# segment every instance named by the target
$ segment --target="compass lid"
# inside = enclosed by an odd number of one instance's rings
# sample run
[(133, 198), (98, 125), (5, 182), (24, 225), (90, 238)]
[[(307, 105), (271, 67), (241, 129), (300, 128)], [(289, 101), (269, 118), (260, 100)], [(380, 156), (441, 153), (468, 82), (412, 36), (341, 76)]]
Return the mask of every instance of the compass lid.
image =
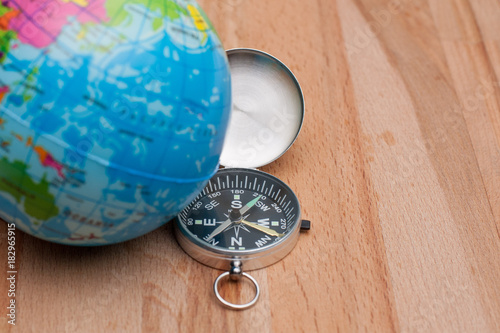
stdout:
[(287, 151), (298, 136), (303, 122), (305, 106), (302, 91), (297, 80), (291, 71), (278, 59), (264, 52), (255, 49), (240, 48), (227, 51), (231, 71), (232, 85), (232, 97), (233, 103), (230, 121), (220, 161), (221, 165), (228, 167), (256, 168), (267, 164), (275, 160)]

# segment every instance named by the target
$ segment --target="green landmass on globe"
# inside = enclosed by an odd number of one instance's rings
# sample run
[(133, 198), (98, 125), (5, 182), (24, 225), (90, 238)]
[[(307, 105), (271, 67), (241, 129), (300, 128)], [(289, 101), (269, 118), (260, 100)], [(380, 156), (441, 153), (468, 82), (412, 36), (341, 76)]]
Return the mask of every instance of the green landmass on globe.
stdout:
[(135, 238), (159, 227), (172, 218), (194, 198), (217, 169), (231, 109), (230, 74), (225, 52), (211, 23), (195, 1), (95, 0), (6, 0), (0, 2), (0, 218), (15, 223), (17, 228), (42, 239), (72, 245), (104, 245)]
[(26, 173), (27, 165), (20, 161), (9, 162), (5, 157), (0, 160), (0, 167), (2, 175), (0, 179), (0, 190), (9, 193), (15, 198), (18, 203), (23, 199), (26, 214), (38, 220), (45, 220), (55, 216), (60, 212), (55, 205), (55, 198), (49, 191), (49, 182), (43, 177), (39, 183), (35, 183)]

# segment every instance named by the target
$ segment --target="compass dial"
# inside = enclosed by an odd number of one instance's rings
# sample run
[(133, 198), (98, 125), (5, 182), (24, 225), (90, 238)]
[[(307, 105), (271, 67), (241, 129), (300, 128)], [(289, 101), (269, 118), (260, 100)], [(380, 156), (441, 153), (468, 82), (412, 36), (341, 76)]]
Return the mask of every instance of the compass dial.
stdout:
[[(212, 255), (213, 258), (240, 259), (249, 259), (260, 258), (260, 264), (250, 265), (257, 267), (263, 267), (280, 259), (289, 252), (295, 243), (300, 227), (300, 208), (297, 198), (290, 188), (280, 180), (273, 176), (257, 170), (232, 168), (220, 170), (209, 182), (197, 198), (178, 215), (178, 225), (182, 238), (186, 238)], [(195, 259), (214, 267), (219, 265), (208, 263), (185, 248)], [(269, 256), (274, 257), (270, 260), (261, 260)]]

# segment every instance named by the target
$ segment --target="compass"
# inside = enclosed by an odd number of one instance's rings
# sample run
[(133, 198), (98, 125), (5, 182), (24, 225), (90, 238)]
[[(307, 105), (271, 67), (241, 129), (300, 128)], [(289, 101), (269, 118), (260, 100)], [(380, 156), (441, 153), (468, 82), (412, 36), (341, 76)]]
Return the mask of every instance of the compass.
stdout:
[(220, 170), (209, 182), (197, 198), (182, 211), (178, 217), (177, 239), (182, 248), (192, 257), (203, 264), (219, 269), (230, 270), (220, 276), (214, 285), (216, 296), (226, 305), (233, 308), (246, 308), (254, 304), (235, 305), (224, 301), (218, 292), (218, 281), (228, 275), (238, 278), (240, 274), (250, 279), (255, 284), (257, 292), (254, 301), (258, 298), (259, 289), (256, 281), (241, 269), (254, 270), (270, 265), (284, 258), (295, 247), (300, 229), (309, 229), (309, 221), (302, 221), (300, 206), (296, 195), (284, 182), (269, 174), (253, 169), (231, 168)]
[[(211, 267), (227, 271), (219, 276), (214, 283), (214, 291), (217, 298), (227, 307), (239, 310), (249, 308), (257, 302), (260, 292), (258, 282), (245, 271), (263, 268), (284, 258), (296, 245), (300, 230), (310, 229), (310, 222), (301, 218), (301, 211), (298, 198), (288, 185), (276, 177), (254, 168), (267, 164), (283, 154), (295, 140), (302, 125), (304, 105), (300, 86), (290, 70), (277, 59), (261, 51), (249, 49), (235, 49), (227, 51), (231, 68), (233, 91), (233, 110), (225, 145), (221, 157), (221, 164), (226, 166), (217, 172), (198, 195), (178, 216), (176, 226), (176, 237), (181, 247), (194, 259)], [(219, 292), (219, 282), (226, 277), (236, 281), (243, 277), (252, 281), (256, 290), (255, 297), (247, 304), (233, 304), (224, 299)]]

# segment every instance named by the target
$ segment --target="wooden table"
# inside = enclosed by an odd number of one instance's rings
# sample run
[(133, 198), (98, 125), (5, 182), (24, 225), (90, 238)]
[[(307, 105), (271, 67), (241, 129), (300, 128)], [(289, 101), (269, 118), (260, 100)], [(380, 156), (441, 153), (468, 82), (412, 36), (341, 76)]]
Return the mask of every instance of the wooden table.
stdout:
[[(226, 310), (215, 300), (210, 286), (220, 272), (204, 266), (187, 257), (174, 240), (171, 225), (124, 244), (98, 248), (73, 248), (48, 243), (18, 232), (17, 258), (19, 265), (17, 327), (13, 328), (2, 319), (0, 329), (23, 332), (249, 332), (322, 331), (489, 332), (500, 331), (500, 2), (496, 0), (310, 0), (267, 1), (261, 0), (202, 0), (201, 5), (212, 20), (226, 48), (241, 47), (259, 48), (276, 56), (292, 69), (302, 86), (306, 101), (306, 117), (302, 132), (291, 150), (263, 170), (283, 179), (298, 193), (304, 217), (313, 221), (312, 231), (302, 234), (294, 251), (279, 263), (253, 273), (262, 286), (261, 299), (254, 308), (241, 312)], [(6, 262), (6, 224), (1, 224), (0, 262)], [(0, 280), (1, 311), (6, 312), (8, 282)], [(245, 298), (252, 290), (245, 285), (241, 292)], [(238, 291), (231, 291), (229, 297), (238, 298)]]

